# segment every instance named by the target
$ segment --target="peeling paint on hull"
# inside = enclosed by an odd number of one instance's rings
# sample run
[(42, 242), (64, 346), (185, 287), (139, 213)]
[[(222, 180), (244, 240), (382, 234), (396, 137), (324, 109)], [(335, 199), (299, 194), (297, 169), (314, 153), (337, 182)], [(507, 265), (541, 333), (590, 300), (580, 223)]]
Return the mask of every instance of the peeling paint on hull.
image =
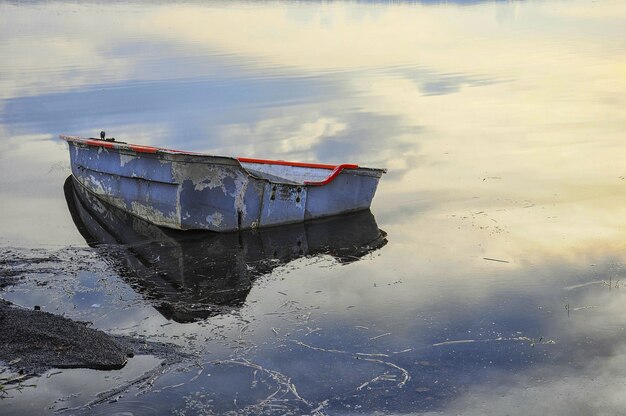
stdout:
[[(177, 229), (197, 229), (225, 232), (301, 222), (306, 220), (361, 210), (369, 208), (380, 177), (386, 171), (379, 169), (359, 168), (355, 165), (340, 165), (339, 169), (327, 165), (317, 168), (295, 164), (291, 166), (278, 165), (274, 168), (266, 161), (241, 163), (235, 158), (194, 154), (147, 147), (62, 136), (69, 143), (72, 172), (77, 181), (89, 191), (114, 206), (156, 225)], [(303, 181), (304, 173), (317, 182)]]

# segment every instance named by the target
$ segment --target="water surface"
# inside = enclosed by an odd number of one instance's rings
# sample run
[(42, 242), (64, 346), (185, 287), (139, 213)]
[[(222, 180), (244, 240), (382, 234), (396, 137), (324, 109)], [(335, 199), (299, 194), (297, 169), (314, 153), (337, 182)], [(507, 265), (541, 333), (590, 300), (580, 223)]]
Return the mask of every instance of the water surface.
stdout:
[[(120, 372), (69, 370), (31, 380), (34, 385), (0, 401), (2, 414), (53, 412), (69, 407), (71, 414), (175, 412), (179, 414), (424, 414), (616, 414), (625, 413), (626, 322), (624, 304), (626, 229), (626, 148), (623, 144), (626, 122), (626, 5), (623, 1), (251, 2), (104, 3), (58, 2), (0, 4), (0, 244), (5, 256), (34, 257), (53, 253), (60, 261), (47, 267), (27, 267), (24, 281), (1, 292), (4, 299), (85, 321), (102, 330), (178, 344), (195, 358), (162, 368), (154, 357), (136, 357)], [(292, 251), (294, 243), (309, 230), (279, 231), (276, 237), (248, 241), (246, 247), (260, 247), (270, 240), (284, 251), (254, 256), (220, 237), (218, 256), (214, 240), (201, 239), (192, 243), (161, 237), (141, 241), (153, 248), (136, 263), (137, 248), (121, 240), (87, 241), (68, 205), (64, 184), (70, 172), (66, 144), (57, 139), (58, 134), (94, 136), (100, 131), (129, 142), (219, 154), (389, 168), (372, 205), (372, 217), (356, 229), (385, 230), (385, 243), (360, 252), (351, 262), (331, 250)], [(203, 273), (194, 262), (187, 285), (159, 286), (157, 245), (184, 264), (198, 258), (208, 263)], [(220, 289), (237, 296), (220, 301)], [(336, 234), (353, 237), (356, 230)]]

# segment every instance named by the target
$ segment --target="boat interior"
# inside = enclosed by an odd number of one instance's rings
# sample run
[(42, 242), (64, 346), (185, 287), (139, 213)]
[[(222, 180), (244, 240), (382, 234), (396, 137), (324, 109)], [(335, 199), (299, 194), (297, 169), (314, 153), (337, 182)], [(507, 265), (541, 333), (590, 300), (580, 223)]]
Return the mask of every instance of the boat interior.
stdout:
[(281, 160), (269, 160), (257, 159), (239, 158), (240, 165), (252, 175), (275, 182), (293, 184), (305, 185), (324, 184), (329, 182), (342, 170), (348, 168), (353, 170), (359, 167), (351, 164), (333, 165), (279, 161)]

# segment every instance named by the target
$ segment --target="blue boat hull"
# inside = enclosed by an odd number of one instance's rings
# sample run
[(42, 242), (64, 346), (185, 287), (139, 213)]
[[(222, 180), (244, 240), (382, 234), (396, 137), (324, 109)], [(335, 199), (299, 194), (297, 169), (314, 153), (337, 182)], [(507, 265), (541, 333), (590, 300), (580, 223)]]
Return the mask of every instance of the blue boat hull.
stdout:
[[(69, 144), (72, 173), (76, 180), (88, 190), (112, 205), (156, 225), (180, 230), (197, 229), (225, 232), (273, 226), (361, 210), (369, 208), (383, 170), (363, 168), (343, 169), (332, 180), (310, 183), (294, 180), (294, 170), (308, 170), (297, 166), (270, 166), (274, 171), (260, 169), (264, 166), (241, 162), (234, 158), (187, 153), (130, 145), (62, 136)], [(286, 176), (275, 176), (276, 172), (284, 172)]]

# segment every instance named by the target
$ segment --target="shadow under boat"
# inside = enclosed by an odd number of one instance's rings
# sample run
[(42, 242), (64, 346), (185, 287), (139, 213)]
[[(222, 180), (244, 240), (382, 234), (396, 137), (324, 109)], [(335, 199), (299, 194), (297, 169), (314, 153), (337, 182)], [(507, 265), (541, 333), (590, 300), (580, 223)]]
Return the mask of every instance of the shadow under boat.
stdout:
[(164, 317), (182, 323), (190, 322), (216, 315), (243, 304), (256, 278), (270, 273), (273, 269), (304, 256), (330, 255), (343, 264), (351, 263), (387, 244), (386, 233), (379, 229), (371, 212), (367, 210), (308, 222), (270, 228), (229, 233), (217, 233), (202, 231), (178, 231), (155, 226), (108, 204), (89, 192), (70, 175), (65, 182), (64, 191), (69, 211), (78, 230), (91, 247), (95, 247), (131, 286), (149, 300)]

